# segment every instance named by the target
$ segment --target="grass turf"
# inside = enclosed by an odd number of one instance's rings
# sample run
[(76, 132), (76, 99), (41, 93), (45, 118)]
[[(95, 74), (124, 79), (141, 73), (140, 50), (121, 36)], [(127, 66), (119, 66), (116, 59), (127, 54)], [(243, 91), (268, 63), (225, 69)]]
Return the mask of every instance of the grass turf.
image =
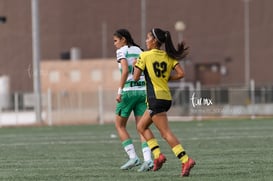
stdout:
[[(72, 181), (84, 180), (105, 181), (127, 181), (142, 180), (140, 181), (165, 180), (181, 180), (210, 181), (259, 180), (273, 180), (273, 169), (272, 165), (273, 161), (273, 120), (223, 120), (219, 121), (170, 122), (170, 125), (173, 131), (182, 143), (188, 154), (196, 160), (197, 164), (192, 171), (190, 177), (186, 178), (179, 177), (181, 167), (178, 159), (174, 156), (166, 142), (162, 140), (156, 129), (152, 127), (158, 140), (162, 150), (168, 159), (165, 165), (157, 172), (152, 172), (138, 173), (136, 168), (129, 171), (122, 171), (118, 168), (126, 161), (127, 157), (118, 138), (112, 138), (110, 134), (116, 134), (114, 125), (57, 126), (51, 127), (38, 127), (0, 128), (0, 180), (10, 181), (15, 180), (21, 181), (44, 180), (53, 181), (57, 180)], [(141, 151), (141, 146), (133, 122), (128, 125), (129, 131), (132, 135), (139, 157), (142, 158)]]

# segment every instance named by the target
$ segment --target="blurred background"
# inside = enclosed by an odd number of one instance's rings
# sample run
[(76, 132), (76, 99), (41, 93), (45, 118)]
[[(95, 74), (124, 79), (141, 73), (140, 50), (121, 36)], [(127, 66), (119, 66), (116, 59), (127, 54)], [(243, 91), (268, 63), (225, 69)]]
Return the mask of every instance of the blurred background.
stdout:
[(173, 108), (169, 111), (170, 120), (187, 120), (211, 118), (242, 117), (271, 117), (273, 113), (273, 19), (273, 0), (173, 0), (169, 1), (161, 0), (117, 0), (113, 1), (103, 0), (56, 0), (52, 1), (42, 0), (0, 0), (0, 125), (34, 124), (66, 124), (97, 123), (102, 124), (114, 121), (115, 99), (120, 75), (115, 58), (115, 48), (113, 44), (113, 33), (120, 28), (127, 28), (133, 36), (135, 41), (145, 49), (145, 43), (146, 33), (152, 28), (157, 27), (170, 31), (175, 44), (183, 40), (190, 49), (190, 54), (181, 63), (185, 70), (186, 76), (183, 80), (169, 83), (174, 97)]

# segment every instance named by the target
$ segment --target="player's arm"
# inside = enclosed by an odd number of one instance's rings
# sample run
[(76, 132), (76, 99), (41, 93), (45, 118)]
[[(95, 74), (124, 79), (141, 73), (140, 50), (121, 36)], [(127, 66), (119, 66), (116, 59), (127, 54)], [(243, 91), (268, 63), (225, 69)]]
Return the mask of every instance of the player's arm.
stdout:
[(121, 87), (119, 88), (123, 88), (128, 76), (129, 72), (128, 64), (126, 59), (121, 59), (120, 62), (122, 70), (121, 74), (121, 78), (119, 86)]
[(145, 58), (142, 57), (142, 54), (140, 54), (140, 55), (136, 62), (134, 66), (134, 72), (133, 77), (134, 81), (138, 81), (140, 79), (142, 72), (145, 68)]
[(122, 70), (121, 75), (121, 77), (119, 85), (118, 94), (116, 98), (116, 99), (119, 103), (121, 100), (121, 93), (127, 79), (129, 73), (128, 64), (127, 60), (125, 59), (120, 59), (119, 61), (121, 65)]
[(174, 68), (174, 74), (171, 74), (169, 78), (169, 80), (178, 80), (184, 77), (185, 73), (184, 75), (184, 70), (183, 69), (179, 63), (177, 63)]
[(139, 67), (135, 66), (134, 69), (133, 79), (136, 81), (138, 81), (140, 78), (142, 71)]

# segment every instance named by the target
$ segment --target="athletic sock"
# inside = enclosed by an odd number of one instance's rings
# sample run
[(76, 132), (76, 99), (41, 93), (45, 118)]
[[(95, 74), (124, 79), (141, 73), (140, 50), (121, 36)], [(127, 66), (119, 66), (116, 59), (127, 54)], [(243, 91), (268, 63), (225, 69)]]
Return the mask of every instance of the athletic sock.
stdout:
[(147, 143), (152, 152), (154, 156), (154, 159), (157, 159), (159, 156), (161, 152), (159, 146), (159, 145), (156, 139), (154, 138), (149, 140), (148, 139)]
[(142, 150), (144, 161), (147, 161), (152, 160), (151, 155), (151, 150), (148, 145), (147, 142), (142, 142), (142, 146), (141, 144), (142, 148)]
[(130, 159), (136, 158), (137, 157), (134, 146), (132, 140), (133, 139), (128, 139), (124, 141), (123, 140), (122, 145), (124, 149), (128, 155)]
[(176, 146), (172, 148), (172, 150), (176, 157), (181, 160), (182, 163), (186, 163), (188, 160), (188, 156), (185, 151), (181, 144), (180, 144), (176, 145)]

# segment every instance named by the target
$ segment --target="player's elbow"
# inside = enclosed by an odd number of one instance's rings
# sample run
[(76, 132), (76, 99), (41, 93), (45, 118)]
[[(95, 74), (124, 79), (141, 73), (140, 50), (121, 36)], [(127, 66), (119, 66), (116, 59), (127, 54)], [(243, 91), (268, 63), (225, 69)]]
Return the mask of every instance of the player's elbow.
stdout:
[(186, 74), (182, 71), (183, 72), (178, 73), (177, 77), (178, 75), (178, 79), (182, 79), (185, 75)]
[(134, 81), (137, 81), (141, 78), (135, 74), (133, 76)]

